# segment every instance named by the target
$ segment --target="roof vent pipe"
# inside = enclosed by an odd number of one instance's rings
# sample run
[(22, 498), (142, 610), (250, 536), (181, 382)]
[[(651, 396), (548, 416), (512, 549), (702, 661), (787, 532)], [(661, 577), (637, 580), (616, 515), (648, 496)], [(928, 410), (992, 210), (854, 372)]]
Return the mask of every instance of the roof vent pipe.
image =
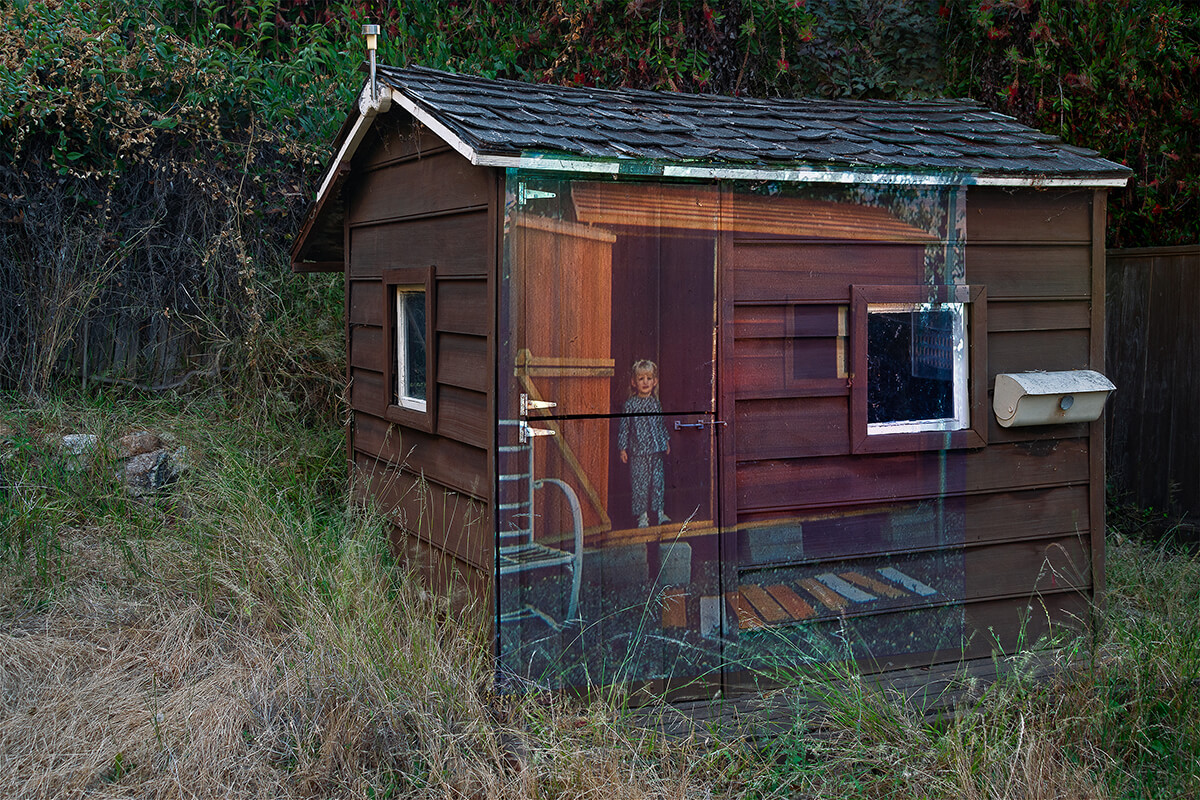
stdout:
[(365, 36), (369, 62), (370, 81), (368, 88), (368, 97), (360, 99), (360, 108), (365, 115), (372, 116), (376, 113), (382, 111), (386, 112), (390, 106), (390, 93), (386, 98), (381, 97), (377, 79), (376, 56), (378, 37), (380, 33), (380, 25), (364, 24), (361, 32)]
[(378, 97), (378, 90), (376, 72), (376, 61), (377, 39), (380, 32), (380, 26), (372, 24), (363, 24), (362, 33), (366, 39), (366, 44), (369, 60), (371, 93), (372, 97)]

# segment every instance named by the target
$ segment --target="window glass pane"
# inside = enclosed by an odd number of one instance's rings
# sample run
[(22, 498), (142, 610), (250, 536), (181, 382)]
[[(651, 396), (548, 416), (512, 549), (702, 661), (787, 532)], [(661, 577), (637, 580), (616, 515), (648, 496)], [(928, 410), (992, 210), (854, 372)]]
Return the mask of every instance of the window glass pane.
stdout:
[(900, 310), (891, 305), (869, 310), (867, 324), (867, 355), (868, 377), (867, 403), (869, 424), (952, 419), (959, 415), (956, 400), (956, 372), (965, 372), (965, 345), (963, 341), (962, 308), (961, 303), (936, 306), (919, 305)]
[(404, 363), (401, 373), (402, 377), (401, 393), (404, 397), (420, 400), (426, 400), (426, 296), (424, 291), (406, 292), (402, 294), (403, 353)]

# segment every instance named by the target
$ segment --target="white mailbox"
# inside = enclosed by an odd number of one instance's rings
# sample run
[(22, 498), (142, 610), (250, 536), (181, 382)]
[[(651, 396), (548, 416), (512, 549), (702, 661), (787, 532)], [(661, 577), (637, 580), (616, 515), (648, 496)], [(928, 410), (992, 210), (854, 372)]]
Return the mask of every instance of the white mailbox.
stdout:
[(1091, 370), (1075, 370), (1051, 372), (1031, 372), (996, 375), (993, 408), (1000, 426), (1017, 427), (1093, 421), (1099, 418), (1108, 395), (1115, 390), (1114, 384), (1101, 373)]

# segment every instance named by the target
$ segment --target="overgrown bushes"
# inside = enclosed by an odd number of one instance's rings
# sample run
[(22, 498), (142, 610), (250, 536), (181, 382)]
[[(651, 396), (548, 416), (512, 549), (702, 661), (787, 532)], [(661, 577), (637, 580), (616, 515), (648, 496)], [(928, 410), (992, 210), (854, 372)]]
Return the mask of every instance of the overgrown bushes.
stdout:
[(0, 313), (0, 388), (42, 395), (64, 378), (173, 387), (236, 365), (266, 368), (275, 387), (292, 394), (312, 391), (282, 379), (296, 367), (307, 374), (317, 359), (271, 350), (271, 342), (295, 338), (317, 348), (317, 339), (279, 328), (279, 319), (337, 319), (339, 294), (322, 277), (288, 278), (285, 254), (357, 82), (360, 23), (369, 20), (385, 26), (380, 59), (532, 81), (777, 96), (886, 97), (964, 94), (1135, 168), (1131, 188), (1112, 193), (1110, 245), (1182, 244), (1200, 239), (1200, 54), (1200, 9), (1174, 0), (945, 0), (937, 4), (912, 0), (555, 0), (425, 3), (337, 0), (151, 0), (133, 7), (108, 0), (15, 0), (0, 7)]
[[(322, 88), (298, 77), (310, 66), (298, 57), (282, 68), (230, 48), (200, 48), (123, 6), (107, 4), (33, 2), (0, 8), (0, 81), (7, 101), (0, 111), (0, 255), (0, 387), (42, 396), (62, 374), (151, 385), (176, 385), (195, 374), (215, 375), (232, 362), (252, 362), (263, 319), (278, 315), (286, 248), (307, 202), (311, 180), (321, 161), (315, 142), (334, 126), (331, 108), (319, 109)], [(305, 112), (328, 122), (308, 140), (285, 127)], [(266, 90), (269, 77), (308, 101), (279, 107), (280, 92)]]

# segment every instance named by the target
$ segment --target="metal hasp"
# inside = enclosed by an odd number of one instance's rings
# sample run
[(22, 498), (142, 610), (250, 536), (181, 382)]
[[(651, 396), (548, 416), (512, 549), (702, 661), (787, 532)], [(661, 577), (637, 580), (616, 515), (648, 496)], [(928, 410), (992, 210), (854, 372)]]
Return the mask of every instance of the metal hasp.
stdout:
[(709, 420), (699, 419), (694, 423), (688, 423), (677, 420), (674, 423), (674, 430), (693, 429), (702, 429), (707, 426), (724, 426), (728, 423), (722, 420)]

